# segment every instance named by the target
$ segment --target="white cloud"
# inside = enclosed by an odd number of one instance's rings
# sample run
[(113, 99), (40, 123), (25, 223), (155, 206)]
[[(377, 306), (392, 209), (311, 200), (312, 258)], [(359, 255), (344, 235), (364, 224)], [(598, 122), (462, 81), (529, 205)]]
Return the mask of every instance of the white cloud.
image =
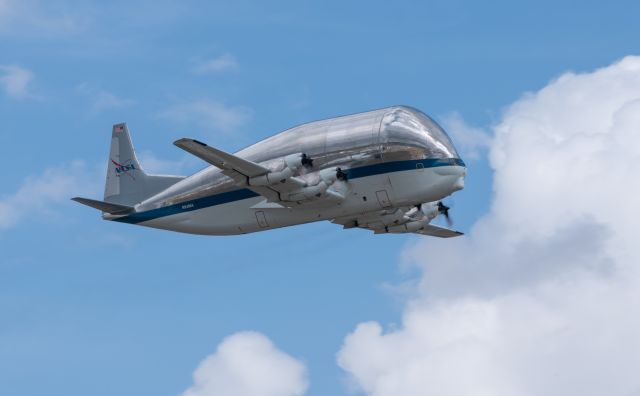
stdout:
[(238, 66), (237, 62), (234, 56), (227, 53), (215, 58), (206, 60), (199, 62), (192, 68), (192, 72), (196, 74), (204, 74), (219, 73), (236, 69)]
[(28, 216), (56, 216), (55, 207), (63, 202), (70, 203), (69, 199), (76, 195), (91, 196), (97, 194), (100, 189), (99, 184), (105, 179), (97, 177), (97, 172), (89, 171), (82, 161), (74, 161), (69, 164), (45, 170), (41, 175), (27, 177), (17, 191), (11, 194), (0, 196), (0, 229), (8, 229), (17, 225)]
[(248, 108), (240, 106), (229, 106), (217, 101), (205, 100), (198, 100), (196, 101), (179, 103), (170, 107), (159, 115), (163, 118), (168, 119), (179, 124), (190, 125), (195, 125), (204, 129), (208, 132), (216, 132), (231, 133), (248, 122), (251, 117), (251, 112)]
[(120, 108), (127, 107), (135, 103), (133, 100), (119, 97), (112, 93), (105, 91), (97, 91), (92, 98), (93, 102), (92, 109), (97, 112), (103, 110)]
[(468, 125), (464, 120), (460, 114), (456, 112), (452, 112), (444, 115), (442, 118), (442, 123), (444, 128), (452, 138), (460, 152), (461, 156), (466, 159), (478, 159), (483, 151), (489, 148), (491, 141), (490, 136), (482, 129)]
[(0, 0), (0, 20), (7, 15), (10, 11), (11, 1), (9, 0)]
[(219, 345), (216, 352), (203, 360), (193, 374), (193, 384), (181, 396), (298, 396), (304, 394), (308, 386), (307, 373), (304, 364), (276, 348), (268, 338), (258, 332), (238, 332), (227, 338)]
[(490, 212), (475, 225), (468, 236), (454, 240), (422, 240), (406, 251), (406, 258), (423, 271), (415, 297), (407, 303), (400, 328), (385, 332), (377, 322), (362, 323), (346, 339), (337, 361), (363, 391), (375, 396), (398, 395), (631, 395), (640, 394), (640, 377), (636, 374), (640, 363), (640, 267), (640, 246), (636, 241), (636, 224), (640, 216), (640, 186), (635, 165), (640, 155), (640, 57), (628, 57), (610, 66), (585, 74), (566, 73), (536, 93), (527, 94), (508, 108), (496, 128), (490, 156), (495, 172), (494, 198)]
[(0, 84), (8, 97), (15, 99), (20, 99), (33, 98), (37, 97), (30, 91), (30, 85), (33, 80), (34, 76), (32, 72), (24, 68), (13, 65), (0, 66)]
[(192, 155), (186, 155), (177, 160), (170, 160), (159, 158), (156, 155), (149, 151), (145, 150), (137, 154), (140, 162), (145, 172), (152, 174), (160, 174), (181, 175), (194, 173), (199, 166), (201, 168), (208, 165), (198, 158)]
[(77, 92), (89, 98), (90, 108), (93, 113), (97, 113), (106, 110), (124, 108), (135, 104), (134, 100), (127, 98), (120, 97), (111, 92), (96, 88), (87, 83), (81, 83), (76, 88)]
[(67, 8), (62, 11), (60, 5), (37, 0), (0, 0), (0, 34), (7, 35), (42, 36), (51, 37), (76, 32), (82, 29), (81, 17), (76, 14), (76, 7)]

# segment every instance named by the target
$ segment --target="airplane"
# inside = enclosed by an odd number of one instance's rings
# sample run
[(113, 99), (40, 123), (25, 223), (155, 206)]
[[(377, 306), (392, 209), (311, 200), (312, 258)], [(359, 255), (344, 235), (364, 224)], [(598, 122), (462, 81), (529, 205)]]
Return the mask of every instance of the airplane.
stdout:
[(423, 112), (409, 106), (395, 106), (386, 108), (306, 123), (281, 132), (232, 154), (191, 138), (183, 138), (173, 142), (177, 146), (211, 165), (190, 176), (153, 175), (145, 172), (137, 159), (126, 122), (113, 125), (104, 196), (103, 201), (79, 197), (71, 198), (77, 202), (102, 211), (102, 219), (186, 233), (208, 235), (237, 235), (325, 220), (341, 225), (346, 229), (357, 228), (370, 230), (377, 234), (412, 233), (446, 238), (460, 236), (461, 232), (431, 224), (432, 220), (441, 214), (449, 221), (449, 208), (441, 200), (463, 188), (467, 168), (444, 129)]

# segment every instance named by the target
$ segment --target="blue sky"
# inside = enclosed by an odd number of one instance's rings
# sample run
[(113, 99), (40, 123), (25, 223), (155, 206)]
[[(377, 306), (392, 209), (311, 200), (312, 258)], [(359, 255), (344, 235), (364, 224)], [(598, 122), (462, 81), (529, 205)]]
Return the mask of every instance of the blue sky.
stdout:
[[(193, 137), (230, 151), (303, 122), (397, 104), (413, 105), (444, 123), (456, 113), (466, 126), (489, 135), (507, 106), (529, 91), (537, 91), (565, 71), (588, 72), (640, 51), (639, 2), (479, 2), (459, 1), (405, 2), (198, 1), (58, 2), (0, 0), (0, 150), (4, 163), (0, 193), (0, 393), (6, 395), (64, 394), (69, 395), (178, 395), (190, 386), (193, 370), (227, 335), (251, 329), (268, 336), (277, 347), (304, 363), (309, 371), (309, 395), (347, 394), (351, 388), (335, 359), (345, 337), (360, 322), (374, 320), (391, 327), (400, 321), (408, 288), (416, 279), (415, 271), (403, 269), (404, 251), (418, 240), (412, 236), (379, 236), (320, 223), (237, 237), (191, 236), (101, 221), (97, 213), (67, 200), (76, 194), (101, 197), (111, 124), (127, 121), (144, 167), (163, 172), (188, 174), (205, 166), (170, 144), (179, 137)], [(454, 196), (456, 226), (466, 232), (489, 208), (492, 191), (492, 172), (483, 148), (478, 158), (468, 160), (467, 188)]]

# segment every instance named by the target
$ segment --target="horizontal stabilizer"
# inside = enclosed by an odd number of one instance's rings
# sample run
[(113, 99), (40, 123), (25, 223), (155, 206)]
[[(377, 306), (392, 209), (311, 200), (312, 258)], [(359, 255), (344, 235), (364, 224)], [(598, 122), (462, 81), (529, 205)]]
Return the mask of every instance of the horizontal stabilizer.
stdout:
[(183, 138), (174, 142), (174, 145), (192, 154), (221, 169), (226, 170), (235, 171), (247, 177), (253, 177), (263, 175), (269, 172), (269, 169), (255, 163), (207, 145), (194, 139)]
[(441, 227), (435, 226), (436, 225), (427, 224), (421, 229), (414, 232), (419, 234), (445, 238), (455, 237), (464, 235), (464, 233)]
[(116, 215), (129, 213), (135, 210), (133, 207), (117, 204), (102, 201), (79, 197), (73, 197), (72, 200), (82, 204), (102, 211), (107, 213)]

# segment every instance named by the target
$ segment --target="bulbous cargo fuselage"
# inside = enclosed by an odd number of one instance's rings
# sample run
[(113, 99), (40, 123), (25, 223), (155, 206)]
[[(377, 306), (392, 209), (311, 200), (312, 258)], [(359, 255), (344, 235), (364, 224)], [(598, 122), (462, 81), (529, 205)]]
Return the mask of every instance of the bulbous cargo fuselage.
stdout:
[(302, 124), (265, 139), (237, 152), (236, 156), (270, 168), (277, 168), (286, 156), (302, 152), (312, 160), (312, 167), (301, 168), (302, 177), (310, 177), (324, 169), (338, 166), (345, 174), (346, 183), (341, 188), (345, 198), (341, 201), (318, 199), (285, 206), (269, 201), (253, 191), (238, 185), (237, 181), (223, 174), (219, 168), (212, 166), (182, 180), (136, 205), (136, 212), (113, 220), (184, 232), (216, 235), (245, 233), (321, 220), (329, 220), (361, 213), (367, 213), (439, 200), (462, 188), (466, 169), (450, 139), (441, 127), (425, 114), (411, 107), (397, 106), (383, 109)]

